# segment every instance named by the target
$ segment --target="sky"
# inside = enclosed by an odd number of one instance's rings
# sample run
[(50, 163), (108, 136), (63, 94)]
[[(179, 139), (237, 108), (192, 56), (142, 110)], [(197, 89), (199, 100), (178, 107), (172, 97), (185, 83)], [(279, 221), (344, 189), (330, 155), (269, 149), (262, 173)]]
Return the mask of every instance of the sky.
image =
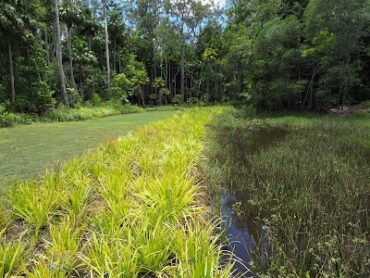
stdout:
[(207, 3), (211, 3), (212, 1), (217, 5), (220, 7), (224, 6), (227, 0), (202, 0), (202, 2)]

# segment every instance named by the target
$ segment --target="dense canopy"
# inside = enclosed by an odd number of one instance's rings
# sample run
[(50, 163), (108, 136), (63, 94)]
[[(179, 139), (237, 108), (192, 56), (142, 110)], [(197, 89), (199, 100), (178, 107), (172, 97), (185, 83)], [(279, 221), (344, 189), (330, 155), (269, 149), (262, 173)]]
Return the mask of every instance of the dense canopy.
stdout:
[(260, 110), (306, 110), (325, 111), (329, 108), (370, 99), (370, 69), (370, 2), (366, 0), (248, 0), (220, 1), (187, 0), (57, 0), (2, 0), (0, 4), (0, 93), (1, 111), (7, 111), (43, 114), (61, 105), (76, 106), (104, 101), (144, 105), (157, 105), (204, 102), (234, 101), (238, 104), (253, 105)]

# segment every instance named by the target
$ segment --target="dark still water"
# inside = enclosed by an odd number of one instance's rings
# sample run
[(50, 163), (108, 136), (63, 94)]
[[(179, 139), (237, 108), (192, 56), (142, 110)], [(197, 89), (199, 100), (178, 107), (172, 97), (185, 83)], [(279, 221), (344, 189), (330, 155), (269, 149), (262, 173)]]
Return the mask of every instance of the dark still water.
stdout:
[(284, 140), (287, 134), (287, 130), (282, 128), (259, 128), (257, 129), (229, 127), (212, 127), (211, 131), (213, 141), (218, 145), (214, 159), (218, 164), (223, 166), (225, 173), (223, 180), (224, 187), (221, 194), (221, 210), (223, 223), (228, 241), (228, 248), (239, 259), (235, 266), (235, 272), (244, 277), (254, 277), (250, 264), (252, 253), (255, 260), (258, 259), (264, 264), (268, 263), (269, 252), (268, 238), (266, 228), (256, 218), (257, 213), (250, 210), (251, 193), (246, 182), (249, 171), (249, 158), (255, 153), (274, 144)]

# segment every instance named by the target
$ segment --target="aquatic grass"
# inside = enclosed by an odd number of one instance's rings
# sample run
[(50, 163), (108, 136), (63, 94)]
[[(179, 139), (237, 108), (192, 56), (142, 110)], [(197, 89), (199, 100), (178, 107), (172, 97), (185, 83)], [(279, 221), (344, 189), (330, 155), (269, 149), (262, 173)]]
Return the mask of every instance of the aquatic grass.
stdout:
[[(215, 188), (225, 185), (227, 191), (242, 192), (237, 195), (238, 209), (246, 216), (237, 221), (247, 221), (251, 219), (267, 232), (269, 246), (266, 255), (266, 246), (259, 244), (253, 253), (251, 265), (257, 276), (276, 277), (368, 277), (369, 255), (369, 210), (370, 150), (364, 142), (370, 138), (370, 133), (367, 126), (370, 119), (340, 118), (332, 116), (316, 117), (311, 115), (299, 116), (257, 117), (254, 123), (250, 126), (250, 119), (242, 119), (232, 120), (229, 129), (227, 119), (235, 116), (228, 114), (222, 122), (222, 115), (218, 121), (222, 123), (221, 128), (214, 126), (209, 131), (208, 169)], [(265, 129), (278, 131), (282, 128), (289, 129), (287, 133), (276, 142), (273, 138), (273, 133), (260, 132)], [(268, 136), (269, 144), (262, 144), (265, 139), (261, 135)], [(260, 128), (256, 124), (260, 120)]]

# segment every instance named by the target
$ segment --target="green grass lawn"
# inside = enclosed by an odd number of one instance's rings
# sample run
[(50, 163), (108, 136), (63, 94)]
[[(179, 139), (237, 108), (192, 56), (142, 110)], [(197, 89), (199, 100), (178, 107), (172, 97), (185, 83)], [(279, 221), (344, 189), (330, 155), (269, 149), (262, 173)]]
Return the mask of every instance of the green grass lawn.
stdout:
[(96, 148), (101, 143), (118, 137), (126, 134), (130, 131), (144, 125), (173, 115), (175, 111), (157, 111), (153, 112), (149, 112), (114, 116), (106, 118), (98, 118), (90, 120), (78, 122), (48, 123), (43, 123), (26, 126), (19, 126), (12, 128), (0, 128), (0, 185), (8, 184), (17, 179), (22, 178), (33, 177), (44, 173), (46, 169), (54, 165), (59, 161), (63, 161), (80, 154), (92, 148)]

